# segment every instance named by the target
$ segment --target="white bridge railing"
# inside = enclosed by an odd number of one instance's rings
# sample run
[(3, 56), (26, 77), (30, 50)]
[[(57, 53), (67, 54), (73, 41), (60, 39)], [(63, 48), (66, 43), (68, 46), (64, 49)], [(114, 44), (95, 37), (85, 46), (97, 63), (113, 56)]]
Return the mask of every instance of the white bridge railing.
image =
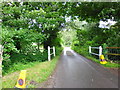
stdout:
[[(54, 55), (55, 57), (55, 47), (54, 46), (50, 48), (50, 46), (48, 46), (48, 61), (52, 60), (51, 59), (51, 55)], [(53, 50), (52, 54), (51, 51), (50, 53), (51, 49), (53, 49)]]
[[(89, 53), (95, 55), (99, 56), (99, 58), (101, 54), (102, 56), (102, 47), (101, 46), (97, 47), (93, 47), (89, 46)], [(99, 53), (96, 53), (92, 52), (91, 48), (92, 49), (98, 49), (99, 51)]]

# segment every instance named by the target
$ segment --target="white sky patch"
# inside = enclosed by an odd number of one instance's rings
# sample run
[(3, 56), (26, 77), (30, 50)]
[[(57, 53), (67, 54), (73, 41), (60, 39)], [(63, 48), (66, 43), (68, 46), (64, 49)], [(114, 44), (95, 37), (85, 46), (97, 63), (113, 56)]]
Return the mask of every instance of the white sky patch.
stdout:
[(110, 29), (111, 25), (113, 25), (117, 22), (110, 19), (106, 20), (108, 21), (100, 21), (99, 24), (99, 28), (106, 28)]
[(65, 5), (67, 3), (65, 2), (62, 4)]
[(33, 19), (33, 23), (36, 23), (36, 21), (37, 20)]
[(71, 20), (71, 16), (67, 17), (68, 16), (65, 16), (65, 20), (66, 22), (70, 22)]
[(84, 24), (88, 24), (87, 23), (86, 21), (82, 21), (83, 26)]
[(65, 31), (68, 29), (64, 28), (61, 30)]
[(76, 20), (78, 17), (79, 16), (75, 16)]
[(21, 7), (23, 4), (23, 2), (20, 2)]
[(55, 24), (53, 24), (53, 27), (55, 27)]
[(83, 1), (91, 2), (93, 0), (85, 0)]
[(32, 45), (37, 45), (37, 43), (32, 43)]
[(11, 3), (7, 3), (11, 6), (13, 4)]
[(42, 28), (42, 24), (39, 24), (39, 28)]

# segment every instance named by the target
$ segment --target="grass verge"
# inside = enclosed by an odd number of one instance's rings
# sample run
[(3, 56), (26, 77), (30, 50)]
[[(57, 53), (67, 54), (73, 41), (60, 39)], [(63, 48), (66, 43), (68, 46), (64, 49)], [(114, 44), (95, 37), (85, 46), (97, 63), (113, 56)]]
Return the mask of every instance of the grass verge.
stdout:
[[(36, 63), (33, 67), (25, 69), (27, 70), (27, 72), (26, 83), (29, 89), (30, 88), (36, 88), (36, 85), (43, 82), (44, 81), (48, 80), (47, 79), (52, 73), (54, 69), (59, 58), (59, 56), (56, 56), (56, 57), (51, 60), (52, 61), (40, 62)], [(16, 84), (17, 80), (19, 76), (20, 71), (19, 71), (12, 73), (4, 76), (2, 79), (2, 88), (13, 88)]]
[[(112, 63), (108, 61), (107, 60), (107, 64), (101, 64), (102, 66), (112, 68), (116, 68), (120, 67), (120, 65), (117, 63)], [(91, 56), (87, 56), (85, 57), (95, 62), (100, 64), (100, 61), (97, 59)]]
[(5, 76), (17, 71), (18, 71), (28, 68), (32, 67), (38, 63), (41, 63), (36, 61), (34, 62), (29, 62), (25, 64), (21, 62), (15, 63), (8, 69), (7, 70), (6, 72), (2, 72), (3, 76)]
[[(99, 59), (94, 58), (91, 54), (90, 56), (86, 47), (82, 47), (84, 48), (81, 47), (82, 48), (77, 47), (76, 47), (71, 48), (75, 51), (88, 59), (89, 59), (95, 62), (100, 64), (100, 63)], [(107, 60), (107, 64), (101, 64), (102, 66), (112, 68), (120, 68), (120, 64), (112, 62), (112, 63), (108, 61)]]

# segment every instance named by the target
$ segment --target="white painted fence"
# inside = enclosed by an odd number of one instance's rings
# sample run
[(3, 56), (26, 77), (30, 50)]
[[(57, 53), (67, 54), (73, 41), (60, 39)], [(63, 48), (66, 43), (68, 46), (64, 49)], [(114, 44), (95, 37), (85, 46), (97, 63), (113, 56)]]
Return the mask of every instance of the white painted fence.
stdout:
[[(55, 57), (55, 47), (54, 46), (50, 48), (50, 46), (48, 46), (48, 61), (52, 60), (51, 59), (51, 55), (54, 55)], [(53, 49), (53, 52), (51, 54), (50, 49)]]
[[(102, 47), (101, 46), (97, 47), (93, 47), (89, 46), (89, 53), (92, 54), (96, 55), (100, 57), (101, 54), (102, 56)], [(99, 53), (97, 54), (98, 53), (94, 53), (90, 50), (93, 49), (99, 49)]]

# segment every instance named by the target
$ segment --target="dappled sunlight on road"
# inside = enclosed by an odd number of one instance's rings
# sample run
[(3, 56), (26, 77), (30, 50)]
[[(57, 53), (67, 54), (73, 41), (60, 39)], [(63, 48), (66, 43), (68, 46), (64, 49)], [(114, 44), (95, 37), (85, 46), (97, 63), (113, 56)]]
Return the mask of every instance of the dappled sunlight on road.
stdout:
[(76, 55), (76, 53), (70, 48), (72, 47), (64, 47), (64, 56), (68, 54), (65, 52), (70, 51), (75, 57)]

